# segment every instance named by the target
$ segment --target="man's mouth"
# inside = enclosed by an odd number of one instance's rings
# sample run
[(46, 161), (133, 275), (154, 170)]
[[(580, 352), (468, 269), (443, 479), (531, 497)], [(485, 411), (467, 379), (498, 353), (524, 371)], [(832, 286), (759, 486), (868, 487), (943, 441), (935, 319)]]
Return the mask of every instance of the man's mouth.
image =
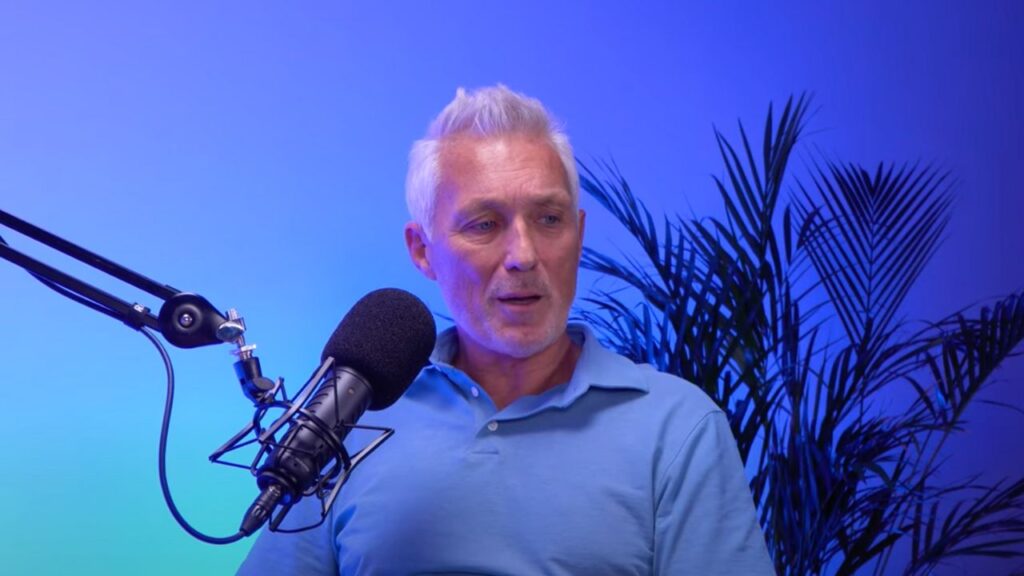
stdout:
[(497, 298), (502, 304), (523, 305), (527, 305), (535, 303), (541, 299), (541, 295), (509, 295), (507, 296), (500, 296)]

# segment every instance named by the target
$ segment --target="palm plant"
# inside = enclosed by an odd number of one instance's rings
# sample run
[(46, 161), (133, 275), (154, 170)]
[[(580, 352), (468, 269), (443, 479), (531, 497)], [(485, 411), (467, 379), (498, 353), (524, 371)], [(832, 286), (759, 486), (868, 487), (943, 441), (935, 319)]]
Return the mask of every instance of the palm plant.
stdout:
[[(948, 174), (926, 165), (880, 166), (874, 170), (824, 159), (810, 162), (805, 178), (787, 180), (788, 163), (805, 127), (809, 98), (790, 98), (777, 121), (770, 106), (759, 155), (740, 123), (738, 148), (715, 130), (725, 176), (713, 179), (725, 209), (725, 218), (653, 217), (613, 164), (581, 165), (581, 186), (622, 224), (639, 245), (640, 257), (615, 257), (585, 248), (581, 266), (618, 281), (614, 289), (592, 289), (579, 312), (612, 348), (637, 361), (646, 362), (701, 386), (727, 413), (743, 459), (753, 474), (751, 488), (777, 572), (784, 575), (877, 573), (890, 572), (890, 555), (897, 545), (910, 549), (902, 574), (923, 574), (957, 556), (1024, 557), (1024, 478), (985, 486), (972, 478), (945, 484), (937, 476), (946, 439), (963, 429), (964, 414), (1000, 363), (1015, 351), (1024, 337), (1024, 293), (1013, 294), (971, 313), (964, 309), (915, 331), (900, 315), (901, 305), (938, 246), (950, 214), (951, 180)], [(884, 411), (878, 395), (895, 387), (911, 390), (907, 404), (894, 413)]]

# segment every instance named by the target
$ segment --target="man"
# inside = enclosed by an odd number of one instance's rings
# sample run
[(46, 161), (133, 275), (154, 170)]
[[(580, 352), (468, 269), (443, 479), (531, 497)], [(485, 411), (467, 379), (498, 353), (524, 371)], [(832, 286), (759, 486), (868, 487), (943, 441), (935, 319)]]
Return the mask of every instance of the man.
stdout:
[[(240, 574), (506, 574), (510, 575), (773, 574), (735, 445), (724, 415), (696, 386), (630, 361), (602, 348), (587, 326), (567, 324), (582, 247), (585, 215), (578, 207), (578, 181), (571, 147), (539, 102), (499, 86), (468, 93), (461, 90), (411, 150), (406, 199), (413, 219), (404, 234), (414, 266), (438, 285), (456, 325), (440, 335), (432, 360), (400, 401), (371, 420), (397, 428), (397, 434), (353, 472), (324, 524), (314, 530), (297, 534), (261, 534)], [(318, 502), (306, 500), (289, 514), (315, 520)]]

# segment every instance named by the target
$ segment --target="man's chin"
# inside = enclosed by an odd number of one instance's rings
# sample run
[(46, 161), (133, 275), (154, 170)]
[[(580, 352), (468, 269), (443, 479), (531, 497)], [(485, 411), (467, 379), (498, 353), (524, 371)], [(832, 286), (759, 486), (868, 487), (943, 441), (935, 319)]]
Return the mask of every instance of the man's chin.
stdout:
[(491, 337), (489, 345), (492, 351), (511, 357), (521, 359), (527, 359), (542, 352), (556, 342), (561, 333), (557, 329), (535, 330), (523, 330), (511, 329)]

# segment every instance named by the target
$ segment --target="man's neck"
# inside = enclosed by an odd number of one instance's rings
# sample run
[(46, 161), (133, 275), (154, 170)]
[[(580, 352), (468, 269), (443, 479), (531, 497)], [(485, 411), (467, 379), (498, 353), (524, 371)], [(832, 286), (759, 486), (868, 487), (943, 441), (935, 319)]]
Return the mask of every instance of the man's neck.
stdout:
[(565, 333), (555, 342), (540, 352), (528, 358), (516, 358), (492, 352), (476, 346), (468, 345), (460, 338), (459, 347), (453, 365), (467, 374), (487, 392), (499, 411), (522, 396), (539, 394), (571, 379), (581, 348)]

